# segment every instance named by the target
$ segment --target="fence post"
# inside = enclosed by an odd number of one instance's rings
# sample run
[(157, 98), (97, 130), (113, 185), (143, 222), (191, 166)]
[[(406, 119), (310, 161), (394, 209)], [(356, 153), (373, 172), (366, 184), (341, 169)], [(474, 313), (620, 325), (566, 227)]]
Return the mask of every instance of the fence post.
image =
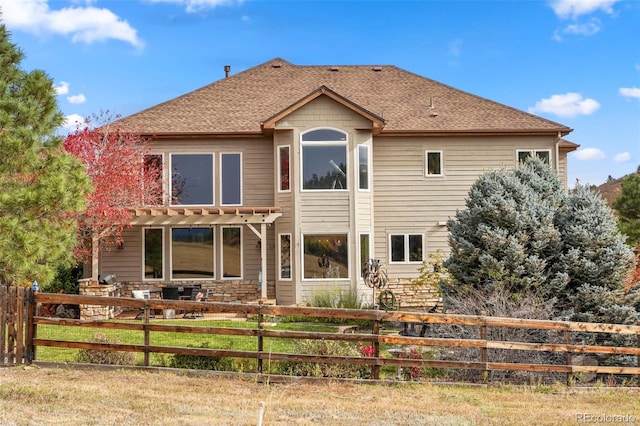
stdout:
[[(572, 363), (572, 354), (570, 350), (566, 350), (566, 364), (570, 371), (567, 372), (566, 378), (566, 382), (567, 386), (570, 386), (572, 381), (573, 376)], [(568, 323), (565, 330), (563, 330), (564, 342), (566, 345), (570, 345), (572, 338)], [(563, 320), (568, 321), (568, 317)]]
[(480, 338), (484, 341), (484, 345), (480, 348), (481, 361), (484, 365), (483, 376), (483, 380), (486, 381), (488, 380), (488, 361), (487, 338), (488, 334), (487, 331), (487, 327), (486, 312), (482, 311), (481, 314), (483, 317), (482, 325), (480, 327)]
[(6, 330), (7, 326), (6, 319), (6, 313), (8, 301), (7, 292), (7, 285), (0, 285), (0, 365), (5, 365), (7, 361), (6, 358)]
[(262, 312), (263, 306), (263, 300), (260, 298), (259, 303), (258, 319), (257, 340), (257, 365), (258, 373), (261, 374), (263, 373), (263, 361), (262, 357), (263, 347), (263, 310)]
[(376, 336), (376, 340), (373, 343), (374, 355), (375, 361), (376, 359), (376, 364), (372, 366), (372, 379), (379, 380), (380, 376), (380, 367), (379, 363), (380, 353), (380, 344), (379, 340), (380, 336), (380, 319), (375, 319), (373, 323), (373, 332)]
[(26, 301), (27, 305), (26, 316), (26, 326), (25, 347), (26, 351), (25, 355), (27, 363), (32, 363), (35, 359), (35, 350), (34, 339), (36, 335), (36, 326), (34, 318), (36, 315), (36, 310), (35, 291), (28, 289), (28, 295)]
[(150, 355), (149, 351), (150, 339), (150, 335), (149, 324), (151, 315), (150, 314), (150, 309), (148, 305), (146, 300), (145, 302), (143, 319), (144, 323), (144, 366), (147, 367), (150, 365)]

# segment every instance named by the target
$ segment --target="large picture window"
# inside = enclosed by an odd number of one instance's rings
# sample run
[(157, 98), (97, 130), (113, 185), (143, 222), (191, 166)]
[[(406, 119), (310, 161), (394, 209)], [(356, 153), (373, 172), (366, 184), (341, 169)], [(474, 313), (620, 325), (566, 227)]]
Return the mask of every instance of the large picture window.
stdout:
[(423, 234), (392, 234), (389, 236), (390, 258), (391, 263), (404, 263), (423, 262)]
[(304, 243), (303, 261), (304, 265), (304, 279), (337, 279), (349, 277), (348, 262), (348, 247), (347, 234), (328, 234), (324, 235), (304, 235), (303, 239)]
[(240, 227), (222, 227), (222, 262), (223, 278), (242, 278), (242, 233)]
[(171, 228), (171, 279), (209, 279), (214, 278), (214, 233), (212, 228)]
[(171, 154), (171, 183), (172, 205), (214, 205), (213, 190), (213, 154)]
[(279, 239), (279, 247), (280, 267), (280, 271), (279, 276), (281, 280), (291, 280), (291, 234), (280, 234)]
[(143, 242), (144, 280), (160, 280), (164, 278), (164, 259), (163, 255), (164, 239), (164, 233), (162, 228), (143, 228)]
[(221, 205), (242, 205), (242, 159), (240, 153), (223, 153), (220, 155), (221, 163), (221, 172)]
[(318, 129), (302, 134), (302, 190), (347, 190), (347, 134), (333, 129)]

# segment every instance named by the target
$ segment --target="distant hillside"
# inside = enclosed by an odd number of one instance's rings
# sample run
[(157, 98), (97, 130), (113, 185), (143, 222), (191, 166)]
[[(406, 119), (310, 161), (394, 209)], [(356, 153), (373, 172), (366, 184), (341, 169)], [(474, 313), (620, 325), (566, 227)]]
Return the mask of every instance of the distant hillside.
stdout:
[[(626, 177), (631, 175), (626, 175), (620, 178), (611, 180), (604, 183), (598, 186), (595, 186), (591, 188), (594, 192), (599, 193), (610, 206), (621, 193), (621, 183)], [(632, 173), (632, 175), (637, 173)]]

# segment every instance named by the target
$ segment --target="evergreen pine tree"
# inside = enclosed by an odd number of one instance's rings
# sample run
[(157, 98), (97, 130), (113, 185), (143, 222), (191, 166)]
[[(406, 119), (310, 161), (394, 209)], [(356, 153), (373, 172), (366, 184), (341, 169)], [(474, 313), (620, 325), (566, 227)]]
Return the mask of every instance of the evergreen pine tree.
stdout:
[(497, 284), (508, 286), (513, 293), (528, 292), (544, 293), (552, 278), (551, 265), (561, 246), (561, 238), (553, 222), (553, 212), (562, 202), (564, 195), (558, 178), (545, 163), (536, 159), (531, 159), (515, 171), (496, 170), (485, 173), (472, 185), (466, 203), (466, 209), (457, 212), (455, 218), (448, 222), (451, 254), (445, 265), (455, 279), (456, 285), (448, 290), (457, 293), (464, 292), (466, 286), (490, 290)]
[(24, 72), (19, 66), (23, 56), (20, 50), (12, 43), (4, 25), (0, 25), (0, 281), (13, 284), (25, 285), (35, 280), (45, 283), (51, 280), (60, 264), (70, 263), (76, 239), (74, 214), (83, 209), (90, 185), (83, 167), (80, 162), (64, 152), (61, 145), (62, 139), (55, 136), (55, 131), (63, 122), (63, 117), (57, 106), (52, 82), (43, 71)]
[(633, 263), (632, 253), (617, 229), (614, 217), (602, 199), (580, 185), (570, 195), (566, 193), (555, 172), (548, 165), (537, 159), (530, 159), (512, 171), (498, 170), (485, 173), (472, 186), (466, 201), (466, 209), (457, 212), (455, 218), (448, 222), (451, 254), (444, 264), (454, 279), (444, 290), (445, 295), (459, 299), (470, 288), (484, 292), (489, 296), (492, 292), (508, 290), (516, 300), (532, 296), (554, 303), (554, 316), (570, 315), (573, 320), (621, 323), (638, 322), (640, 302), (635, 293), (626, 291), (623, 280)]
[(619, 232), (612, 212), (603, 199), (584, 186), (578, 185), (570, 194), (565, 204), (556, 214), (556, 224), (563, 237), (563, 249), (554, 268), (565, 275), (569, 278), (563, 288), (559, 289), (557, 296), (559, 310), (573, 311), (572, 319), (580, 321), (616, 323), (635, 323), (640, 319), (624, 287), (624, 278), (633, 264), (633, 251), (624, 243), (624, 238)]
[(637, 173), (627, 176), (621, 183), (621, 195), (614, 201), (613, 206), (618, 213), (619, 221), (619, 226), (621, 230), (627, 237), (627, 242), (631, 245), (640, 245), (640, 165)]

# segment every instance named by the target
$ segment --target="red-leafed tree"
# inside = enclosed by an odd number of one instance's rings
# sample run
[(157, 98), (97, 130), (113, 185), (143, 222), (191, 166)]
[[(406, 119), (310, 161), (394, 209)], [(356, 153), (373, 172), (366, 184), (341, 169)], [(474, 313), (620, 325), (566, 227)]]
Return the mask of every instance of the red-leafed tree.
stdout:
[(150, 153), (151, 146), (149, 138), (144, 137), (137, 133), (121, 130), (116, 120), (120, 117), (104, 112), (89, 118), (71, 134), (66, 137), (64, 144), (66, 151), (83, 161), (94, 188), (87, 200), (87, 209), (78, 218), (79, 243), (74, 254), (76, 258), (84, 262), (92, 261), (92, 279), (97, 280), (99, 248), (109, 249), (123, 242), (122, 231), (131, 224), (132, 213), (130, 209), (136, 207), (162, 204), (163, 190), (161, 157)]

